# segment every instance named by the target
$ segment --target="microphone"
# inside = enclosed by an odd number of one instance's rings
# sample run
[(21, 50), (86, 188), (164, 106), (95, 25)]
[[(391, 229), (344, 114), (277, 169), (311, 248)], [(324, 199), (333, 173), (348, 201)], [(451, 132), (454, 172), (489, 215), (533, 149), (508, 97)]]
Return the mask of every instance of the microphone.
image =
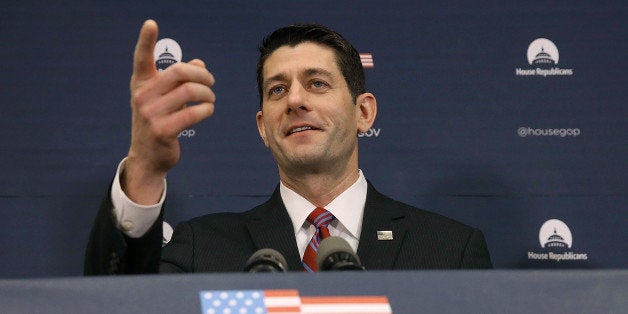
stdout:
[(285, 259), (281, 253), (273, 249), (268, 248), (264, 248), (257, 251), (247, 260), (244, 272), (286, 272), (287, 266), (286, 268), (287, 263)]
[(366, 270), (361, 264), (359, 258), (356, 253), (354, 253), (348, 242), (342, 238), (338, 237), (329, 237), (322, 240), (319, 245), (316, 261), (319, 271), (336, 270)]

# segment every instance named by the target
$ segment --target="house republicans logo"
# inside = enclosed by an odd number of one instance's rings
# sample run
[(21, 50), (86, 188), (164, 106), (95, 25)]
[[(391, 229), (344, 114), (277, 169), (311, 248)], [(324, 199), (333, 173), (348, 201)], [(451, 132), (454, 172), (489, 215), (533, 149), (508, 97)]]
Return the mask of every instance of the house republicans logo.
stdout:
[(571, 251), (573, 240), (571, 231), (567, 225), (562, 221), (557, 219), (550, 219), (541, 226), (539, 233), (539, 242), (540, 246), (543, 250), (539, 252), (528, 251), (528, 260), (554, 261), (556, 262), (572, 260), (588, 260), (588, 253), (575, 253)]
[(574, 73), (573, 69), (567, 69), (558, 67), (560, 54), (556, 46), (551, 40), (544, 38), (537, 38), (529, 46), (527, 52), (527, 58), (528, 64), (532, 67), (528, 68), (516, 68), (515, 72), (517, 76), (541, 76), (545, 77), (550, 76), (570, 76)]
[(155, 46), (154, 53), (154, 57), (157, 69), (161, 72), (171, 65), (181, 61), (182, 59), (182, 52), (181, 48), (178, 43), (174, 40), (169, 38), (165, 38), (158, 41)]

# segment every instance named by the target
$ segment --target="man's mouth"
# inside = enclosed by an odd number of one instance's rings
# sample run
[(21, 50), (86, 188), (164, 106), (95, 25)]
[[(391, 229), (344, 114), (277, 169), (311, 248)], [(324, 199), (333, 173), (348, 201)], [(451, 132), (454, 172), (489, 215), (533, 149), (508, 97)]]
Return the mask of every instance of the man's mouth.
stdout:
[(311, 126), (300, 126), (302, 127), (297, 127), (290, 130), (289, 131), (287, 135), (291, 135), (292, 134), (301, 132), (311, 130), (317, 130), (317, 129)]

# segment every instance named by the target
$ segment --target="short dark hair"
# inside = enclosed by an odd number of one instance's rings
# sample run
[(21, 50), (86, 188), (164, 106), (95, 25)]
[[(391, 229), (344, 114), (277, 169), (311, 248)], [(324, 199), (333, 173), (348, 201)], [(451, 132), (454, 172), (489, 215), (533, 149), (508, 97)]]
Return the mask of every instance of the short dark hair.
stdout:
[(338, 33), (324, 26), (315, 24), (302, 24), (284, 27), (276, 30), (268, 36), (264, 38), (259, 48), (260, 56), (257, 65), (257, 81), (261, 109), (263, 102), (263, 66), (268, 57), (277, 49), (283, 46), (288, 46), (293, 47), (304, 42), (311, 42), (323, 45), (332, 48), (335, 53), (337, 63), (352, 95), (355, 102), (358, 95), (366, 92), (364, 70), (362, 66), (358, 51), (343, 37)]

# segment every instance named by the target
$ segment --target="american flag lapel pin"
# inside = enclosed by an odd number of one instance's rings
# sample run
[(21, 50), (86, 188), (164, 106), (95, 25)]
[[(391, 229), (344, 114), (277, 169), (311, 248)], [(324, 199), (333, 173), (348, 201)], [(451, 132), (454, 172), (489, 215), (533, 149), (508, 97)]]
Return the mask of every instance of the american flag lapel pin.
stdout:
[(388, 241), (393, 240), (393, 235), (392, 231), (388, 230), (383, 230), (385, 231), (377, 231), (377, 239), (381, 241)]

